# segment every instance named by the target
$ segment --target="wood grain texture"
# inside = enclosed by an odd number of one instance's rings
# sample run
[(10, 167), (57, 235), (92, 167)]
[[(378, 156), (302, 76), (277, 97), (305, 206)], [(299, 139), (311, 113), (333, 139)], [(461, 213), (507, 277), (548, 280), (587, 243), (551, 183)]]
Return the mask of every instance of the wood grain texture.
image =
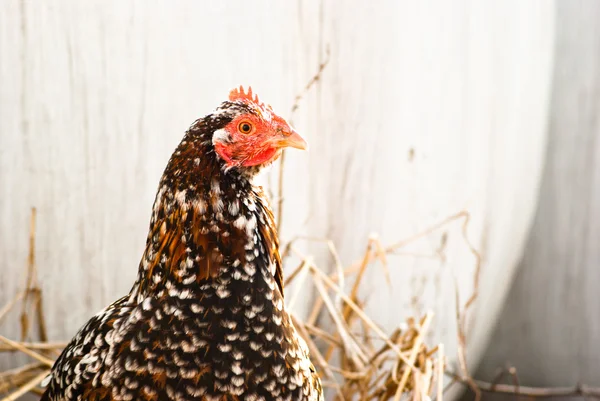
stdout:
[[(234, 85), (250, 84), (283, 115), (330, 48), (331, 62), (294, 117), (295, 128), (309, 139), (310, 153), (287, 152), (283, 239), (298, 233), (334, 239), (344, 262), (349, 263), (363, 252), (369, 234), (376, 231), (386, 243), (405, 238), (463, 209), (472, 213), (469, 235), (486, 259), (481, 278), (482, 296), (473, 325), (471, 357), (477, 361), (520, 253), (534, 208), (543, 156), (553, 45), (553, 4), (544, 0), (495, 2), (389, 1), (377, 5), (365, 2), (230, 2), (226, 5), (182, 0), (175, 8), (170, 2), (57, 0), (38, 5), (23, 0), (0, 3), (0, 60), (0, 95), (0, 186), (2, 193), (0, 235), (0, 302), (6, 301), (16, 289), (26, 260), (29, 206), (39, 207), (38, 257), (52, 339), (69, 338), (90, 315), (130, 288), (142, 250), (156, 185), (170, 153), (192, 121), (213, 109)], [(409, 316), (432, 308), (438, 314), (432, 340), (446, 342), (451, 353), (455, 342), (454, 307), (454, 275), (464, 302), (473, 289), (474, 262), (455, 223), (411, 246), (407, 255), (390, 258), (393, 287), (388, 289), (381, 271), (374, 269), (362, 294), (369, 298), (371, 314), (389, 330)], [(331, 265), (324, 244), (306, 246), (319, 263)], [(418, 256), (434, 254), (445, 231), (448, 235), (446, 260)], [(297, 311), (303, 315), (312, 295), (308, 291)], [(14, 337), (19, 329), (13, 327), (6, 334)]]
[[(387, 3), (387, 8), (359, 2), (357, 8), (342, 7), (342, 3), (326, 2), (323, 12), (325, 40), (337, 53), (322, 83), (315, 111), (318, 136), (312, 143), (310, 178), (318, 196), (326, 195), (312, 213), (319, 217), (312, 227), (338, 244), (344, 260), (352, 260), (363, 253), (367, 231), (377, 232), (385, 242), (408, 237), (458, 211), (469, 210), (472, 214), (468, 235), (484, 256), (479, 301), (469, 336), (469, 355), (478, 360), (512, 277), (535, 204), (544, 145), (553, 42), (553, 2), (465, 3), (461, 5), (439, 2)], [(392, 288), (388, 288), (380, 271), (371, 275), (362, 293), (369, 301), (367, 310), (390, 331), (406, 318), (432, 308), (436, 314), (433, 341), (444, 341), (452, 355), (456, 345), (454, 276), (458, 281), (461, 304), (473, 291), (474, 260), (461, 237), (460, 224), (453, 224), (403, 251), (413, 255), (434, 254), (444, 230), (448, 235), (448, 251), (445, 263), (435, 258), (400, 256), (390, 258)], [(335, 110), (336, 119), (323, 110)], [(341, 96), (350, 87), (352, 96)]]
[(497, 367), (509, 362), (516, 367), (522, 384), (544, 386), (570, 385), (581, 382), (591, 385), (600, 385), (600, 358), (598, 343), (600, 336), (600, 290), (600, 248), (598, 244), (600, 233), (600, 168), (598, 163), (600, 159), (600, 31), (600, 3), (587, 1), (560, 1), (557, 12), (557, 34), (548, 148), (537, 214), (520, 268), (478, 374), (482, 378), (492, 378)]

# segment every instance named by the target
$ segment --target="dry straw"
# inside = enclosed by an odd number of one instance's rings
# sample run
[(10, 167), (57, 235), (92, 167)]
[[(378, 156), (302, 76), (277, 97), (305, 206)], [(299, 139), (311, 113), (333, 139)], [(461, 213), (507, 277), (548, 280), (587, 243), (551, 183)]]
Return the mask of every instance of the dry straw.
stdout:
[[(333, 243), (327, 240), (302, 237), (295, 238), (283, 248), (283, 257), (294, 255), (303, 260), (287, 278), (286, 285), (294, 282), (297, 287), (289, 299), (288, 306), (293, 307), (302, 292), (306, 291), (309, 278), (316, 289), (317, 294), (308, 318), (304, 320), (292, 316), (295, 326), (306, 341), (330, 397), (336, 400), (442, 400), (444, 392), (449, 386), (443, 387), (445, 375), (451, 379), (451, 383), (462, 383), (470, 387), (478, 399), (481, 391), (525, 395), (531, 397), (554, 397), (579, 396), (600, 398), (600, 389), (584, 385), (554, 388), (535, 388), (519, 386), (515, 368), (504, 369), (492, 384), (472, 379), (466, 368), (464, 324), (464, 312), (475, 300), (472, 296), (457, 314), (459, 345), (458, 360), (461, 373), (457, 374), (446, 370), (446, 357), (442, 343), (430, 348), (425, 340), (433, 319), (431, 311), (420, 318), (410, 317), (390, 333), (385, 333), (363, 310), (364, 305), (358, 294), (367, 269), (379, 262), (387, 273), (386, 255), (392, 254), (413, 241), (426, 236), (455, 221), (463, 221), (463, 235), (469, 220), (469, 213), (461, 212), (404, 241), (385, 247), (375, 237), (369, 240), (363, 257), (346, 267), (342, 266)], [(30, 231), (30, 248), (24, 290), (18, 292), (0, 311), (0, 326), (8, 315), (20, 305), (21, 342), (0, 335), (0, 354), (20, 353), (32, 360), (22, 366), (0, 372), (0, 401), (13, 401), (28, 393), (40, 395), (43, 390), (39, 386), (66, 342), (48, 342), (46, 336), (46, 326), (43, 310), (42, 293), (38, 285), (35, 258), (35, 210), (33, 208)], [(330, 250), (334, 261), (334, 273), (327, 273), (294, 246), (300, 240), (324, 241)], [(479, 270), (480, 256), (466, 241), (477, 262), (476, 274)], [(32, 337), (33, 331), (37, 331), (38, 342), (27, 342), (23, 339)], [(510, 376), (513, 384), (497, 384), (505, 376)], [(332, 324), (327, 324), (323, 314), (329, 315)], [(349, 293), (343, 290), (351, 282)]]
[[(369, 240), (363, 257), (346, 267), (341, 266), (334, 244), (330, 240), (301, 237), (295, 238), (284, 247), (283, 258), (293, 254), (302, 261), (286, 280), (286, 285), (298, 280), (296, 291), (290, 299), (290, 308), (294, 306), (299, 292), (307, 289), (307, 278), (311, 278), (317, 295), (306, 321), (294, 316), (294, 324), (307, 342), (313, 361), (320, 373), (325, 387), (330, 389), (332, 398), (336, 400), (397, 400), (408, 397), (414, 400), (442, 399), (446, 363), (443, 344), (428, 348), (425, 339), (433, 319), (433, 313), (429, 312), (418, 318), (410, 318), (405, 322), (399, 322), (398, 328), (387, 334), (363, 310), (364, 303), (358, 296), (366, 270), (379, 261), (387, 275), (387, 255), (410, 243), (431, 233), (451, 221), (463, 218), (467, 219), (469, 215), (461, 213), (411, 238), (385, 248), (375, 236)], [(327, 245), (334, 261), (334, 272), (329, 274), (296, 248), (297, 240), (321, 241)], [(332, 323), (328, 325), (322, 315), (326, 313)], [(345, 284), (349, 284), (350, 292), (344, 291)]]
[[(429, 349), (425, 340), (434, 315), (430, 312), (419, 318), (411, 318), (390, 334), (385, 333), (364, 311), (358, 295), (366, 270), (379, 260), (387, 271), (386, 255), (407, 244), (403, 241), (385, 249), (376, 238), (371, 238), (361, 259), (346, 267), (342, 266), (334, 246), (330, 241), (326, 241), (335, 262), (334, 274), (329, 274), (295, 248), (295, 243), (300, 240), (316, 240), (298, 237), (288, 243), (283, 250), (283, 258), (293, 254), (303, 261), (288, 277), (286, 285), (296, 281), (296, 292), (292, 293), (288, 304), (291, 308), (296, 303), (300, 293), (306, 291), (309, 278), (318, 292), (309, 317), (304, 321), (293, 315), (294, 324), (309, 346), (313, 361), (321, 374), (324, 387), (330, 391), (335, 400), (398, 400), (403, 396), (409, 395), (414, 400), (442, 399), (445, 357), (442, 344)], [(35, 208), (32, 212), (30, 234), (30, 249), (24, 290), (19, 292), (0, 311), (0, 322), (20, 304), (21, 341), (12, 340), (0, 335), (0, 353), (17, 352), (27, 356), (33, 362), (0, 373), (0, 394), (4, 395), (1, 401), (15, 400), (29, 392), (40, 395), (43, 390), (39, 386), (66, 342), (48, 342), (45, 333), (46, 324), (43, 312), (42, 293), (38, 285), (35, 258)], [(319, 318), (323, 313), (327, 313), (333, 323), (333, 329)], [(40, 340), (36, 342), (24, 342), (24, 338), (29, 338), (35, 329)], [(341, 284), (352, 279), (351, 291), (345, 292)], [(414, 237), (419, 238), (434, 230), (437, 226)], [(467, 216), (460, 214), (453, 219)]]

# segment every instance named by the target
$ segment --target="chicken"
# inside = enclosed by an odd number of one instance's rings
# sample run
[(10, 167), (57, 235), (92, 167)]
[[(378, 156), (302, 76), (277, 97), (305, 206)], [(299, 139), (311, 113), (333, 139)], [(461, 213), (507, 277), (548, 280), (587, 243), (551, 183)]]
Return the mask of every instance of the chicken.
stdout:
[(173, 154), (162, 176), (152, 211), (149, 231), (137, 278), (129, 293), (90, 319), (69, 343), (52, 368), (42, 400), (61, 401), (81, 400), (92, 401), (242, 400), (253, 401), (282, 400), (323, 400), (321, 382), (310, 360), (306, 344), (298, 335), (284, 306), (282, 271), (278, 240), (273, 215), (265, 195), (260, 187), (253, 185), (253, 179), (260, 170), (278, 158), (285, 147), (307, 149), (306, 141), (284, 120), (242, 87), (229, 93), (229, 98), (212, 113), (194, 122)]

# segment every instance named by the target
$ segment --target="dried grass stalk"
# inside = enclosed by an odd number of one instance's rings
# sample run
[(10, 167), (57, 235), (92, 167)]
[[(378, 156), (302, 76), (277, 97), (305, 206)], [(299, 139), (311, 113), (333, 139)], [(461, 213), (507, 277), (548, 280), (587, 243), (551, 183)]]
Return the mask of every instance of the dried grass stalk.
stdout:
[[(324, 387), (333, 389), (334, 400), (379, 400), (398, 399), (404, 394), (410, 394), (414, 400), (430, 399), (434, 396), (441, 400), (444, 367), (443, 346), (427, 348), (425, 339), (433, 317), (431, 311), (419, 319), (411, 318), (389, 336), (365, 313), (358, 295), (366, 269), (377, 260), (381, 261), (387, 275), (386, 255), (397, 248), (384, 248), (376, 237), (370, 237), (365, 253), (359, 262), (344, 269), (332, 241), (309, 238), (304, 239), (324, 241), (332, 255), (335, 266), (331, 275), (320, 268), (308, 257), (299, 253), (292, 243), (285, 247), (284, 255), (295, 254), (301, 256), (302, 262), (288, 278), (287, 283), (296, 281), (299, 286), (290, 298), (290, 305), (295, 305), (309, 278), (317, 289), (318, 296), (314, 302), (312, 316), (304, 322), (292, 315), (294, 323), (310, 349), (313, 361), (321, 373)], [(66, 343), (48, 343), (45, 338), (45, 323), (41, 312), (42, 294), (37, 282), (34, 253), (30, 251), (26, 279), (26, 289), (15, 296), (1, 311), (0, 317), (6, 316), (20, 300), (24, 301), (20, 318), (23, 336), (27, 336), (35, 327), (42, 340), (38, 341), (16, 341), (0, 336), (0, 352), (19, 352), (37, 361), (19, 368), (0, 373), (0, 393), (8, 394), (2, 401), (14, 400), (29, 392), (40, 394), (39, 384), (47, 374), (55, 355)], [(318, 318), (324, 310), (335, 324), (333, 334), (328, 328), (319, 325), (323, 320)], [(344, 278), (354, 276), (350, 293), (346, 294), (343, 289)], [(34, 247), (35, 214), (32, 214), (30, 245)], [(319, 348), (318, 343), (324, 343), (325, 347)], [(30, 298), (35, 302), (27, 303)]]
[[(433, 313), (429, 312), (420, 319), (410, 318), (390, 334), (386, 334), (363, 310), (358, 295), (366, 269), (377, 259), (385, 263), (385, 250), (376, 238), (372, 237), (359, 264), (343, 268), (336, 268), (332, 275), (327, 274), (308, 257), (297, 250), (293, 243), (297, 238), (285, 248), (285, 255), (294, 254), (303, 261), (285, 284), (292, 282), (299, 277), (303, 277), (302, 288), (307, 275), (297, 273), (308, 270), (318, 295), (312, 307), (309, 318), (305, 321), (293, 318), (300, 334), (308, 341), (311, 352), (317, 339), (327, 344), (326, 354), (313, 355), (313, 361), (320, 371), (327, 371), (325, 386), (335, 388), (334, 400), (397, 400), (406, 394), (416, 400), (442, 399), (445, 365), (442, 345), (432, 348), (427, 348), (425, 339), (433, 318)], [(327, 328), (318, 326), (323, 320), (318, 318), (324, 310), (332, 320), (334, 333), (329, 332)], [(345, 277), (355, 274), (350, 293), (346, 294), (338, 283)], [(339, 259), (330, 241), (311, 238), (307, 240), (326, 242), (337, 264)], [(331, 381), (331, 372), (336, 373)], [(334, 298), (341, 302), (334, 302)]]

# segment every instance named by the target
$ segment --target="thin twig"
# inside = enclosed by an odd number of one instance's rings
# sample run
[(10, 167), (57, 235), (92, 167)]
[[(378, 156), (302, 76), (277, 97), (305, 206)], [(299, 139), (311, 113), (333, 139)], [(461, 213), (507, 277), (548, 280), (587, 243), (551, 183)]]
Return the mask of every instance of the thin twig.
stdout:
[(444, 345), (439, 343), (438, 348), (438, 354), (437, 377), (437, 390), (436, 401), (443, 401), (444, 380), (445, 362)]
[(14, 401), (23, 395), (28, 392), (36, 386), (49, 374), (50, 370), (46, 370), (35, 377), (29, 381), (24, 385), (18, 388), (17, 390), (1, 400), (2, 401)]
[(24, 297), (25, 293), (23, 290), (22, 292), (20, 292), (0, 310), (0, 323), (4, 317), (10, 312), (16, 303)]
[(299, 282), (297, 286), (296, 290), (292, 296), (288, 305), (289, 310), (294, 310), (295, 304), (301, 293), (306, 290), (303, 286), (304, 283), (308, 274), (309, 270), (308, 265), (312, 262), (308, 259), (305, 259), (300, 266), (299, 270)]
[(13, 369), (10, 369), (0, 373), (0, 382), (11, 376), (16, 376), (28, 371), (32, 370), (36, 370), (41, 368), (45, 366), (45, 365), (39, 362), (33, 362)]
[[(427, 331), (431, 322), (434, 313), (429, 312), (426, 316), (424, 321), (420, 328), (416, 339), (413, 346), (411, 353), (409, 357), (409, 365), (414, 365), (415, 363), (418, 352), (423, 341), (423, 337)], [(397, 393), (396, 400), (399, 400), (399, 394), (403, 391), (411, 371), (407, 369), (405, 369), (402, 376), (398, 386), (400, 393)]]
[[(327, 309), (330, 313), (330, 315), (336, 325), (344, 346), (345, 353), (351, 358), (356, 365), (363, 369), (368, 358), (364, 353), (357, 345), (355, 341), (353, 341), (352, 336), (348, 333), (348, 329), (346, 324), (338, 314), (332, 302), (329, 298), (323, 284), (322, 277), (314, 277), (314, 282), (319, 293), (324, 302)], [(315, 271), (311, 264), (311, 271)], [(327, 354), (324, 359), (327, 360)]]
[(343, 343), (337, 338), (321, 329), (315, 326), (304, 324), (304, 326), (309, 333), (314, 335), (324, 340), (329, 342), (337, 347), (342, 347)]
[(385, 341), (411, 369), (416, 369), (402, 353), (395, 344), (391, 343), (386, 335), (352, 300), (348, 298), (332, 280), (325, 274), (318, 269), (311, 265), (311, 270), (317, 273), (323, 281), (326, 284), (335, 291), (342, 294), (342, 298), (354, 311), (360, 318), (364, 320), (375, 333), (379, 335), (383, 341)]
[[(35, 241), (36, 219), (36, 208), (31, 208), (29, 238), (29, 244), (27, 268), (27, 273), (25, 279), (25, 296), (22, 303), (21, 322), (21, 341), (26, 339), (29, 329), (29, 317), (27, 311), (28, 302), (32, 296), (36, 296), (38, 290), (37, 285), (37, 276), (35, 260)], [(36, 305), (37, 301), (33, 304)]]
[(464, 376), (471, 389), (475, 395), (475, 401), (480, 401), (481, 397), (481, 393), (471, 376), (468, 369), (466, 354), (466, 336), (463, 329), (461, 317), (458, 288), (458, 284), (455, 277), (454, 279), (455, 289), (455, 305), (457, 328), (458, 345), (457, 349), (458, 357), (458, 361)]
[[(69, 343), (65, 342), (15, 342), (26, 348), (33, 350), (62, 350)], [(4, 345), (0, 345), (0, 352), (7, 351), (15, 351), (14, 347)]]
[(462, 227), (462, 236), (469, 250), (476, 260), (475, 269), (473, 276), (473, 291), (471, 295), (464, 305), (462, 315), (464, 321), (460, 321), (465, 333), (467, 332), (466, 323), (466, 316), (468, 311), (478, 297), (479, 291), (479, 284), (482, 261), (481, 255), (472, 244), (469, 239), (467, 231), (471, 216), (467, 211), (464, 211), (459, 214), (465, 218)]
[(0, 393), (5, 394), (9, 393), (20, 386), (24, 384), (30, 380), (34, 377), (39, 374), (39, 369), (33, 370), (28, 370), (21, 373), (17, 375), (7, 376), (0, 380)]
[[(472, 379), (479, 390), (486, 392), (519, 395), (538, 398), (557, 397), (563, 397), (586, 396), (600, 398), (600, 387), (595, 387), (582, 384), (578, 384), (573, 386), (563, 387), (532, 387), (504, 384), (493, 383)], [(468, 385), (468, 379), (452, 372), (445, 372), (448, 376), (452, 377), (455, 381)]]
[[(320, 64), (316, 73), (308, 82), (302, 91), (296, 95), (290, 113), (289, 121), (293, 126), (293, 117), (299, 106), (302, 99), (315, 84), (320, 80), (322, 75), (330, 60), (330, 52), (327, 46), (325, 60)], [(281, 233), (281, 228), (283, 209), (283, 203), (284, 199), (283, 194), (284, 170), (286, 152), (284, 150), (281, 154), (279, 162), (278, 181), (278, 195), (277, 218), (277, 231)]]
[(1, 341), (28, 355), (50, 367), (54, 364), (54, 361), (42, 355), (27, 348), (23, 346), (19, 343), (11, 340), (5, 337), (0, 335), (0, 341)]

